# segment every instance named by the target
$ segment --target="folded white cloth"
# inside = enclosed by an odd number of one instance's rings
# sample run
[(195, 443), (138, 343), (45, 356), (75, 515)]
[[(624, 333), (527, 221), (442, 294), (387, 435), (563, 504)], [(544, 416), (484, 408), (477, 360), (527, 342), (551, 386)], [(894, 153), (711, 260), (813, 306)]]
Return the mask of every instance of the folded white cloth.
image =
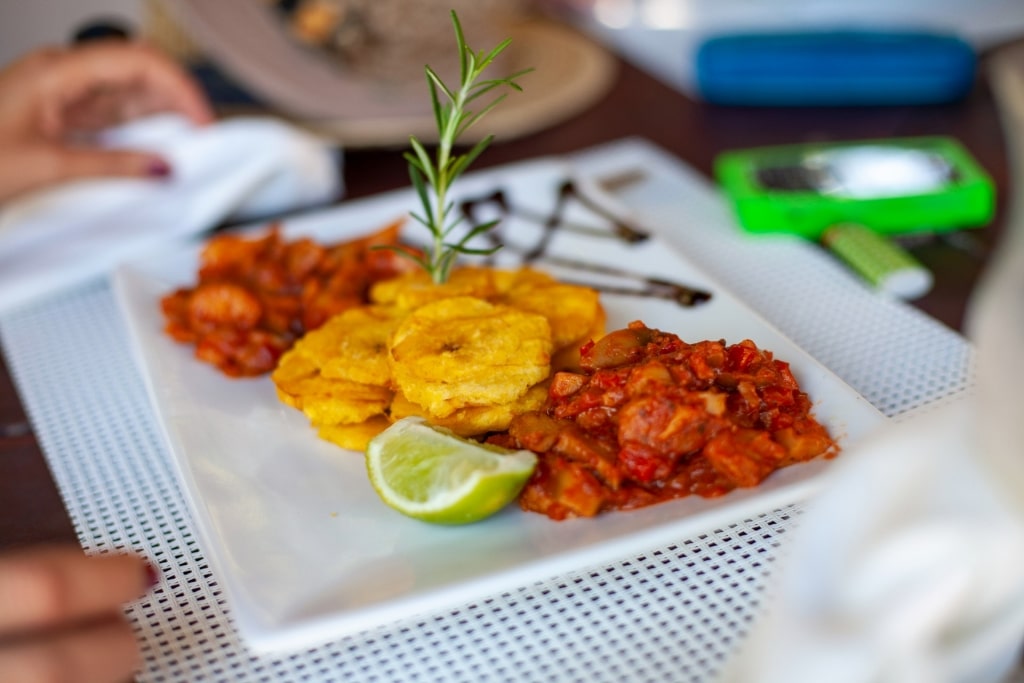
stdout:
[(75, 181), (20, 198), (0, 208), (0, 311), (105, 272), (121, 261), (166, 242), (202, 232), (222, 223), (246, 220), (314, 206), (337, 199), (341, 193), (340, 152), (328, 142), (273, 118), (241, 118), (224, 120), (205, 127), (195, 127), (180, 116), (167, 114), (141, 119), (107, 131), (99, 137), (101, 146), (159, 151), (172, 165), (173, 175), (167, 179), (102, 179)]

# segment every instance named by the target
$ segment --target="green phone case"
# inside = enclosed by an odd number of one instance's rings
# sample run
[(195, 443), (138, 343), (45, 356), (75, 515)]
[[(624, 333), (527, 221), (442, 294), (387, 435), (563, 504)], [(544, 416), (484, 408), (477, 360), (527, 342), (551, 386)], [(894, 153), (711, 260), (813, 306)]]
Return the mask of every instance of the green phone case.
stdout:
[[(989, 176), (960, 144), (947, 137), (935, 136), (833, 143), (816, 143), (756, 148), (722, 153), (715, 161), (714, 170), (717, 181), (730, 200), (742, 227), (752, 233), (793, 233), (816, 241), (828, 227), (840, 223), (857, 223), (883, 234), (948, 231), (988, 224), (994, 211), (994, 186)], [(851, 159), (858, 155), (865, 159), (868, 152), (878, 160), (879, 168), (858, 182), (875, 188), (857, 195), (838, 188), (835, 178), (829, 178), (828, 159)], [(945, 174), (937, 187), (919, 187), (908, 181), (906, 172), (921, 173), (926, 162), (928, 172)], [(892, 182), (891, 191), (877, 191), (885, 182)]]

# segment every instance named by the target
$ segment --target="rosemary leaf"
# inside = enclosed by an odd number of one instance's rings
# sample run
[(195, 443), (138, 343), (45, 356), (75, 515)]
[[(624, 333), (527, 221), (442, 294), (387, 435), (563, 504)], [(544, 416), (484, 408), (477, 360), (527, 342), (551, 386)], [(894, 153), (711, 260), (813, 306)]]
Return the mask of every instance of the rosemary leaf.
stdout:
[(462, 217), (454, 214), (454, 203), (447, 197), (453, 183), (492, 142), (493, 135), (486, 136), (463, 155), (452, 152), (461, 136), (504, 100), (508, 93), (501, 93), (477, 111), (467, 108), (474, 102), (502, 88), (523, 91), (516, 80), (533, 70), (525, 69), (503, 78), (481, 79), (483, 73), (509, 45), (512, 40), (506, 39), (489, 51), (475, 52), (467, 45), (461, 24), (454, 9), (451, 16), (459, 52), (460, 80), (457, 88), (448, 86), (429, 65), (424, 68), (430, 92), (432, 109), (438, 132), (438, 144), (433, 158), (415, 136), (410, 136), (412, 151), (404, 153), (411, 179), (422, 208), (421, 213), (411, 212), (412, 217), (430, 231), (432, 239), (424, 257), (414, 256), (403, 250), (394, 250), (411, 258), (426, 269), (435, 283), (445, 282), (459, 254), (492, 254), (500, 245), (483, 248), (469, 247), (470, 241), (493, 228), (497, 221), (471, 227), (461, 239), (453, 242), (446, 239), (462, 223)]

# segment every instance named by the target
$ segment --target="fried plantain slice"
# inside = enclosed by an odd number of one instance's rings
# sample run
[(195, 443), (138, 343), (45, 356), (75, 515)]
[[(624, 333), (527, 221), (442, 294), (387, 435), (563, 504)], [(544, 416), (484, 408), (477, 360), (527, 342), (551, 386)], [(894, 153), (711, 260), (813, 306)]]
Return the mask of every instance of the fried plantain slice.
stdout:
[(547, 283), (525, 280), (512, 286), (503, 298), (504, 303), (515, 308), (540, 314), (547, 318), (552, 328), (553, 342), (556, 351), (585, 342), (592, 336), (595, 328), (600, 328), (603, 332), (605, 314), (597, 291), (587, 287), (553, 282)]
[(496, 283), (496, 271), (490, 268), (476, 267), (461, 267), (452, 271), (447, 282), (440, 284), (434, 283), (424, 271), (409, 273), (393, 279), (376, 283), (370, 291), (370, 298), (373, 303), (391, 305), (408, 310), (412, 310), (441, 299), (465, 296), (469, 296), (482, 299), (492, 299), (500, 293)]
[(307, 417), (312, 425), (318, 427), (328, 425), (351, 424), (362, 422), (376, 415), (382, 415), (391, 402), (392, 393), (384, 388), (336, 380), (328, 393), (301, 394), (300, 398), (302, 411)]
[(296, 351), (294, 347), (292, 349), (284, 353), (279, 361), (277, 366), (271, 374), (272, 380), (279, 390), (290, 394), (297, 393), (302, 382), (316, 376), (319, 371), (315, 363)]
[(322, 377), (387, 387), (390, 382), (390, 373), (387, 362), (387, 348), (388, 340), (406, 314), (395, 307), (381, 306), (367, 306), (348, 310), (332, 318), (321, 328), (308, 334), (298, 344), (299, 351), (318, 363)]
[(400, 392), (396, 393), (389, 410), (390, 420), (396, 421), (406, 417), (414, 416), (423, 417), (432, 423), (449, 429), (460, 436), (471, 437), (491, 432), (507, 430), (514, 416), (542, 408), (546, 400), (548, 391), (548, 382), (544, 381), (529, 388), (523, 396), (509, 403), (486, 406), (470, 406), (457, 409), (447, 416), (439, 417), (430, 416), (424, 408), (411, 401)]
[(374, 384), (369, 384), (334, 378), (329, 378), (319, 374), (312, 375), (287, 381), (278, 381), (277, 386), (278, 391), (285, 393), (301, 402), (302, 397), (319, 395), (328, 396), (338, 396), (342, 400), (377, 400), (382, 396), (389, 396), (391, 392), (387, 387)]
[(501, 305), (496, 305), (475, 297), (454, 297), (433, 302), (416, 310), (403, 320), (391, 338), (388, 361), (396, 387), (410, 400), (424, 408), (430, 417), (446, 417), (459, 408), (470, 406), (486, 406), (512, 402), (522, 396), (528, 388), (547, 378), (553, 349), (550, 324), (544, 316)]
[(408, 290), (426, 288), (433, 285), (432, 281), (425, 271), (420, 270), (406, 273), (394, 278), (376, 283), (369, 289), (369, 297), (371, 304), (399, 306), (399, 302)]
[(388, 409), (388, 414), (390, 421), (394, 422), (407, 417), (427, 417), (427, 411), (421, 406), (411, 401), (399, 390), (393, 396), (392, 401)]
[(271, 374), (279, 400), (292, 407), (301, 410), (302, 402), (301, 396), (305, 393), (311, 393), (311, 389), (307, 388), (310, 384), (315, 385), (319, 378), (319, 370), (310, 360), (297, 353), (294, 348), (284, 353), (276, 368)]
[(289, 406), (301, 411), (301, 397), (287, 393), (279, 388), (276, 388), (276, 395), (281, 402)]
[(365, 451), (367, 444), (371, 439), (389, 426), (391, 422), (383, 415), (377, 415), (362, 422), (351, 424), (327, 425), (319, 427), (318, 432), (319, 437), (342, 448), (357, 451)]
[(459, 409), (446, 417), (429, 418), (432, 422), (445, 427), (462, 436), (476, 436), (487, 433), (507, 430), (513, 418), (518, 415), (543, 408), (547, 395), (547, 382), (532, 386), (521, 397), (510, 403), (505, 403), (489, 406), (472, 406)]
[(528, 267), (511, 269), (496, 270), (494, 276), (496, 287), (501, 295), (506, 295), (514, 289), (550, 285), (559, 283), (554, 277), (544, 272)]
[[(296, 346), (284, 355), (278, 367), (271, 375), (280, 401), (303, 412), (314, 426), (359, 423), (384, 412), (391, 400), (392, 392), (386, 386), (324, 376), (314, 361)], [(387, 365), (383, 362), (385, 383), (387, 376)]]

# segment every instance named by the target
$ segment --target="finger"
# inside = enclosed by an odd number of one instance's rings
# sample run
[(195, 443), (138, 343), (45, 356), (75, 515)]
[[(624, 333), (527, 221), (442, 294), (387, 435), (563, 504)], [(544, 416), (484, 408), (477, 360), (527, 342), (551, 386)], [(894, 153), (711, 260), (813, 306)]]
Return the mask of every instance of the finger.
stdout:
[(77, 131), (93, 132), (150, 114), (166, 110), (164, 103), (160, 101), (159, 96), (139, 86), (128, 88), (111, 88), (91, 93), (79, 101), (69, 104), (61, 113), (60, 123), (65, 134), (72, 134)]
[(115, 683), (128, 680), (141, 664), (138, 642), (129, 624), (122, 618), (88, 624), (79, 629), (45, 637), (19, 640), (0, 646), (0, 680), (24, 683), (48, 683), (54, 681), (81, 683)]
[(173, 171), (167, 161), (155, 154), (128, 150), (107, 150), (95, 148), (68, 148), (47, 144), (37, 144), (28, 149), (9, 150), (10, 154), (17, 156), (19, 162), (16, 169), (6, 165), (0, 165), (0, 204), (32, 190), (69, 180), (104, 177), (130, 177), (159, 179), (169, 177)]
[(97, 88), (114, 88), (144, 98), (148, 107), (155, 111), (175, 111), (184, 115), (197, 124), (204, 124), (213, 120), (213, 113), (208, 101), (196, 83), (171, 59), (153, 48), (137, 42), (129, 43), (101, 41), (66, 51), (41, 77), (45, 79), (43, 86), (51, 101), (68, 103), (77, 100)]
[(11, 552), (0, 556), (0, 634), (9, 634), (57, 626), (104, 615), (120, 614), (124, 604), (141, 596), (152, 582), (152, 570), (143, 559), (135, 555), (117, 554), (88, 557), (80, 549), (70, 546), (51, 546)]
[[(117, 43), (107, 41), (84, 46), (75, 51), (85, 53), (83, 67), (92, 67), (92, 73), (98, 77), (106, 76), (116, 84), (135, 83), (136, 95), (146, 100), (147, 112), (159, 110), (177, 111), (199, 125), (211, 122), (214, 116), (209, 102), (196, 82), (176, 63), (163, 53), (143, 43)], [(126, 66), (126, 61), (135, 63)], [(123, 71), (118, 72), (118, 64)]]
[[(91, 93), (79, 101), (68, 105), (63, 112), (63, 123), (66, 131), (96, 131), (127, 119), (125, 96), (110, 90), (105, 90)], [(134, 109), (142, 109), (136, 105)], [(140, 115), (148, 112), (139, 112)]]
[(113, 150), (94, 148), (62, 148), (58, 153), (60, 157), (58, 181), (98, 177), (123, 177), (127, 178), (138, 177), (163, 178), (171, 175), (171, 168), (168, 162), (158, 155), (152, 153), (130, 150)]

